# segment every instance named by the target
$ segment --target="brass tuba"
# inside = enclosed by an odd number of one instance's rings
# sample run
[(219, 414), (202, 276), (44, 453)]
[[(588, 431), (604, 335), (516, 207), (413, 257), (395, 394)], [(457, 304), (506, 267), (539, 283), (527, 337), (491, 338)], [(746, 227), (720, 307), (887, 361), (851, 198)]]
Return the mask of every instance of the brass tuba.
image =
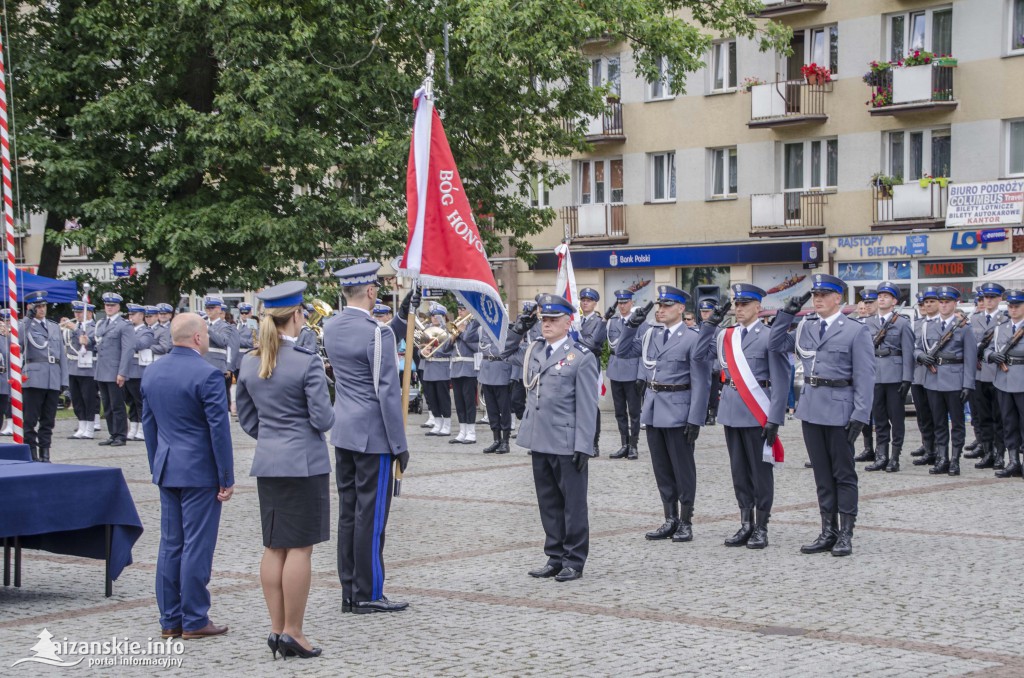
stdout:
[(425, 325), (419, 318), (415, 318), (414, 341), (424, 359), (430, 358), (439, 347), (446, 342), (449, 337), (449, 333), (444, 327), (431, 325)]
[(306, 323), (309, 328), (322, 338), (322, 329), (319, 324), (322, 319), (329, 317), (333, 315), (333, 310), (331, 306), (325, 302), (319, 299), (313, 299), (311, 303), (313, 310), (307, 319)]

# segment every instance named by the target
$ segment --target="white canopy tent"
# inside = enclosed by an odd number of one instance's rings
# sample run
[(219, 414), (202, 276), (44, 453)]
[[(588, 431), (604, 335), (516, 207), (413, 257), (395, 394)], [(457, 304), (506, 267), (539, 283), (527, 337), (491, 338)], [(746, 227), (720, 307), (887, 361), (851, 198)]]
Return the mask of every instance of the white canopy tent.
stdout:
[(1007, 288), (1024, 288), (1024, 258), (1018, 258), (1013, 262), (979, 278), (975, 282), (975, 286), (979, 285), (985, 282), (997, 282)]

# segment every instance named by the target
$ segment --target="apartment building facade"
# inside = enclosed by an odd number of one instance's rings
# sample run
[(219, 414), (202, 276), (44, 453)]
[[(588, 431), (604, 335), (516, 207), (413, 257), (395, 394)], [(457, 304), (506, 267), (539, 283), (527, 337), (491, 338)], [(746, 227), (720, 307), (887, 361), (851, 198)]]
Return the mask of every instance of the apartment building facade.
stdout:
[[(534, 238), (535, 265), (519, 264), (515, 284), (519, 300), (552, 289), (556, 263), (552, 250), (564, 236), (570, 237), (578, 284), (596, 287), (606, 300), (616, 288), (633, 287), (641, 299), (652, 298), (655, 286), (752, 282), (769, 290), (768, 308), (808, 286), (814, 270), (833, 273), (850, 282), (850, 302), (858, 290), (884, 279), (896, 280), (910, 295), (927, 285), (952, 284), (967, 292), (977, 278), (1012, 261), (1024, 248), (1019, 203), (1024, 187), (1024, 0), (764, 0), (764, 14), (793, 28), (792, 56), (761, 53), (753, 42), (726, 37), (716, 40), (703, 70), (688, 77), (685, 95), (670, 96), (665, 82), (648, 83), (634, 74), (628, 45), (596, 42), (586, 45), (594, 84), (611, 86), (607, 114), (587, 122), (592, 153), (550, 161), (570, 175), (568, 184), (535, 191), (532, 204), (557, 210), (556, 225)], [(802, 68), (813, 63), (831, 70), (831, 82), (811, 83)], [(985, 212), (984, 201), (1008, 200), (1007, 210)], [(970, 192), (999, 198), (957, 198)]]

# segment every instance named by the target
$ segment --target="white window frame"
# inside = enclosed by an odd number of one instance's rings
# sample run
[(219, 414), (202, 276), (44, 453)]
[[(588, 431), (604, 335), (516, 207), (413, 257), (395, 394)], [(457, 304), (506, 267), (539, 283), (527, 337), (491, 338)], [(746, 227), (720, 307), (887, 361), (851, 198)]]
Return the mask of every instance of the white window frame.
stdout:
[[(670, 203), (676, 201), (678, 181), (675, 150), (648, 154), (648, 158), (650, 195), (650, 203)], [(662, 182), (657, 181), (657, 173), (656, 169), (659, 162), (664, 163)]]
[[(623, 163), (622, 157), (614, 157), (610, 158), (597, 158), (575, 161), (574, 199), (576, 205), (607, 204), (624, 204), (624, 186), (619, 190), (623, 193), (619, 200), (613, 200), (613, 191), (611, 187), (612, 167), (613, 162)], [(603, 164), (603, 184), (600, 188), (602, 194), (602, 199), (598, 201), (598, 185), (594, 169), (597, 164)], [(589, 180), (589, 186), (584, 186), (585, 178)], [(585, 202), (583, 196), (587, 194), (591, 196)], [(589, 189), (588, 193), (584, 193), (584, 188)], [(623, 183), (626, 178), (623, 173)]]
[[(903, 134), (903, 164), (902, 171), (899, 175), (905, 183), (918, 180), (922, 176), (912, 176), (910, 171), (912, 166), (911, 159), (911, 136), (915, 134), (921, 134), (921, 175), (928, 174), (935, 176), (942, 176), (932, 171), (932, 139), (936, 136), (946, 136), (951, 138), (951, 126), (942, 127), (899, 129), (891, 130), (883, 134), (883, 154), (885, 174), (896, 175), (892, 161), (892, 139), (894, 134)], [(952, 174), (952, 166), (949, 172), (944, 173), (948, 176)]]
[[(1007, 7), (1007, 55), (1024, 55), (1024, 0), (1008, 0)], [(1021, 25), (1020, 31), (1020, 35), (1016, 35), (1015, 24), (1019, 21)], [(1019, 46), (1015, 47), (1014, 43), (1017, 38), (1021, 39)]]
[[(889, 60), (895, 60), (897, 56), (892, 53), (893, 25), (893, 20), (898, 17), (902, 17), (904, 21), (903, 49), (902, 56), (906, 56), (912, 49), (918, 49), (911, 46), (911, 17), (923, 16), (925, 21), (923, 44), (920, 48), (924, 51), (933, 52), (933, 41), (934, 13), (948, 11), (953, 9), (953, 4), (945, 4), (932, 7), (888, 14), (885, 15), (885, 26), (884, 59)], [(951, 49), (953, 48), (952, 41), (953, 36), (951, 33)]]
[[(837, 190), (839, 168), (838, 137), (826, 137), (821, 138), (783, 142), (781, 146), (781, 170), (780, 174), (782, 191), (784, 193), (815, 191), (833, 191)], [(803, 169), (800, 187), (787, 188), (785, 184), (786, 170), (786, 150), (788, 146), (803, 145)], [(828, 147), (831, 143), (836, 145), (836, 184), (828, 184)], [(820, 154), (819, 177), (815, 179), (812, 159), (815, 149)]]
[(546, 184), (541, 176), (537, 174), (530, 175), (529, 186), (529, 203), (532, 208), (541, 209), (551, 207), (550, 196), (550, 187)]
[[(738, 166), (738, 150), (736, 146), (713, 148), (707, 149), (708, 166), (707, 175), (708, 179), (707, 194), (710, 199), (725, 199), (737, 197), (738, 192), (738, 171), (736, 191), (730, 193), (729, 178), (734, 166)], [(722, 180), (723, 192), (715, 192), (716, 176), (716, 160), (720, 153), (722, 157)]]
[[(831, 33), (834, 29), (839, 41), (838, 25), (834, 23), (800, 30), (804, 33), (804, 43), (803, 66), (812, 63), (829, 68), (834, 79), (838, 74), (839, 58), (837, 53), (837, 61), (833, 69), (831, 62)], [(822, 34), (824, 55), (822, 59), (818, 59), (814, 53), (814, 42), (815, 34)]]
[[(590, 57), (590, 81), (591, 87), (596, 88), (610, 85), (607, 96), (616, 97), (621, 97), (621, 78), (622, 74), (621, 67), (621, 59), (619, 54), (610, 54), (608, 55), (594, 56)], [(608, 78), (613, 72), (615, 77)]]
[[(734, 38), (714, 42), (708, 56), (708, 91), (712, 93), (729, 92), (736, 91), (738, 83), (738, 73), (730, 71), (728, 55), (730, 43), (736, 51), (736, 71), (738, 71), (738, 57), (737, 42)], [(725, 70), (722, 87), (716, 87), (716, 75), (723, 52), (725, 56)]]
[(1004, 176), (1011, 177), (1024, 177), (1024, 148), (1021, 149), (1020, 167), (1020, 171), (1013, 171), (1011, 139), (1011, 128), (1016, 125), (1020, 125), (1024, 135), (1024, 118), (1005, 120), (1005, 143), (1005, 155)]
[(659, 76), (657, 80), (649, 82), (647, 86), (647, 101), (658, 101), (674, 99), (674, 95), (670, 93), (671, 78), (669, 72), (669, 62), (667, 56), (660, 56), (655, 58), (655, 62), (658, 70)]

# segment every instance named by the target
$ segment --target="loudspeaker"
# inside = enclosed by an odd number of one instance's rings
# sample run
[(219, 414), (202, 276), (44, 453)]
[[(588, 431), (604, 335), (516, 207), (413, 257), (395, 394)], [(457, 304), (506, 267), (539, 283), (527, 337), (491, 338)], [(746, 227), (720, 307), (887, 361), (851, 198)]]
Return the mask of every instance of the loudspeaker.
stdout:
[(693, 299), (696, 308), (699, 308), (702, 301), (709, 299), (713, 301), (715, 305), (721, 304), (721, 288), (717, 285), (697, 285), (693, 291)]

